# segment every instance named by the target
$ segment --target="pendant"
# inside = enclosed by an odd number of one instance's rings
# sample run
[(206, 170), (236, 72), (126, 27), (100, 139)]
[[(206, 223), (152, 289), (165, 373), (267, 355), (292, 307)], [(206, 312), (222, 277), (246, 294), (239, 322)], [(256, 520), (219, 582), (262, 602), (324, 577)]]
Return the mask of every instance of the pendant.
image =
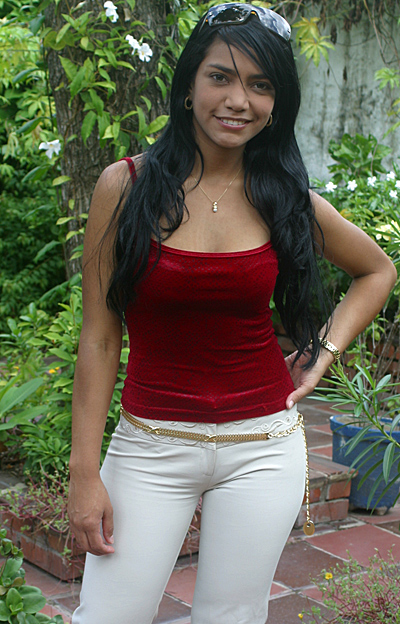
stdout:
[(215, 214), (216, 213), (218, 209), (218, 205), (217, 201), (214, 201), (212, 205), (212, 210)]
[(313, 535), (315, 531), (315, 527), (313, 521), (311, 520), (309, 520), (305, 522), (303, 526), (303, 531), (305, 534), (305, 535), (309, 536)]

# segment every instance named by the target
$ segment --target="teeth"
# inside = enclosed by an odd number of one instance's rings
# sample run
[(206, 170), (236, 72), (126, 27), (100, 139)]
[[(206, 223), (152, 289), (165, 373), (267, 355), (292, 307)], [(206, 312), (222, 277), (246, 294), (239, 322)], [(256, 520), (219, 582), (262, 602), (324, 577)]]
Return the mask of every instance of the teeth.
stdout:
[(243, 121), (226, 119), (222, 118), (221, 121), (226, 124), (236, 126), (243, 125), (247, 122)]

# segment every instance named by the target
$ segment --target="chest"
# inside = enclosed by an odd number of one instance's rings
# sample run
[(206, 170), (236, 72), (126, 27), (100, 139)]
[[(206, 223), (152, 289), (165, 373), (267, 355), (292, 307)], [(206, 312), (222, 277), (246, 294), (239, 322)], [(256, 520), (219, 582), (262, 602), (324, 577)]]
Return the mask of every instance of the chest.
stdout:
[[(269, 241), (270, 235), (268, 228), (256, 209), (250, 204), (242, 188), (238, 188), (235, 192), (230, 192), (228, 197), (222, 197), (217, 203), (218, 197), (207, 196), (197, 187), (188, 191), (185, 200), (187, 212), (181, 225), (165, 242), (166, 246), (187, 250), (209, 253), (243, 251), (260, 247)], [(215, 211), (215, 201), (217, 205), (217, 211)]]

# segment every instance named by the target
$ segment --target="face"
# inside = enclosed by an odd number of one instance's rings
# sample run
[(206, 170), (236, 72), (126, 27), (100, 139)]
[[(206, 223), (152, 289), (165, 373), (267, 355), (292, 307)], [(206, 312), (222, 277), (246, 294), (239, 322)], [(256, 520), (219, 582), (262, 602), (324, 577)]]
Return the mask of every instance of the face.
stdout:
[[(230, 48), (222, 41), (217, 39), (210, 47), (203, 61), (199, 66), (194, 83), (189, 95), (193, 103), (193, 122), (199, 147), (211, 146), (228, 149), (244, 149), (246, 143), (261, 131), (266, 126), (273, 109), (275, 97), (274, 88), (259, 66), (235, 47)], [(237, 70), (232, 59), (233, 55)]]

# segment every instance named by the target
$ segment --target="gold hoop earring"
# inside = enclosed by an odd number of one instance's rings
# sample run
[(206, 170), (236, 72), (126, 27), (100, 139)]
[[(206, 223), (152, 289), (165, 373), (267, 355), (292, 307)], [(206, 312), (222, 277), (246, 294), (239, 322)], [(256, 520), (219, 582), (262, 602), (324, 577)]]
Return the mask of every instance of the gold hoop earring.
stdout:
[(267, 122), (265, 127), (269, 127), (271, 126), (273, 121), (273, 117), (271, 113), (269, 120), (267, 121), (269, 122)]
[[(191, 100), (190, 100), (190, 96), (187, 96), (184, 101), (184, 106), (186, 110), (192, 110), (193, 106), (193, 104)], [(190, 105), (189, 103), (190, 102)]]

